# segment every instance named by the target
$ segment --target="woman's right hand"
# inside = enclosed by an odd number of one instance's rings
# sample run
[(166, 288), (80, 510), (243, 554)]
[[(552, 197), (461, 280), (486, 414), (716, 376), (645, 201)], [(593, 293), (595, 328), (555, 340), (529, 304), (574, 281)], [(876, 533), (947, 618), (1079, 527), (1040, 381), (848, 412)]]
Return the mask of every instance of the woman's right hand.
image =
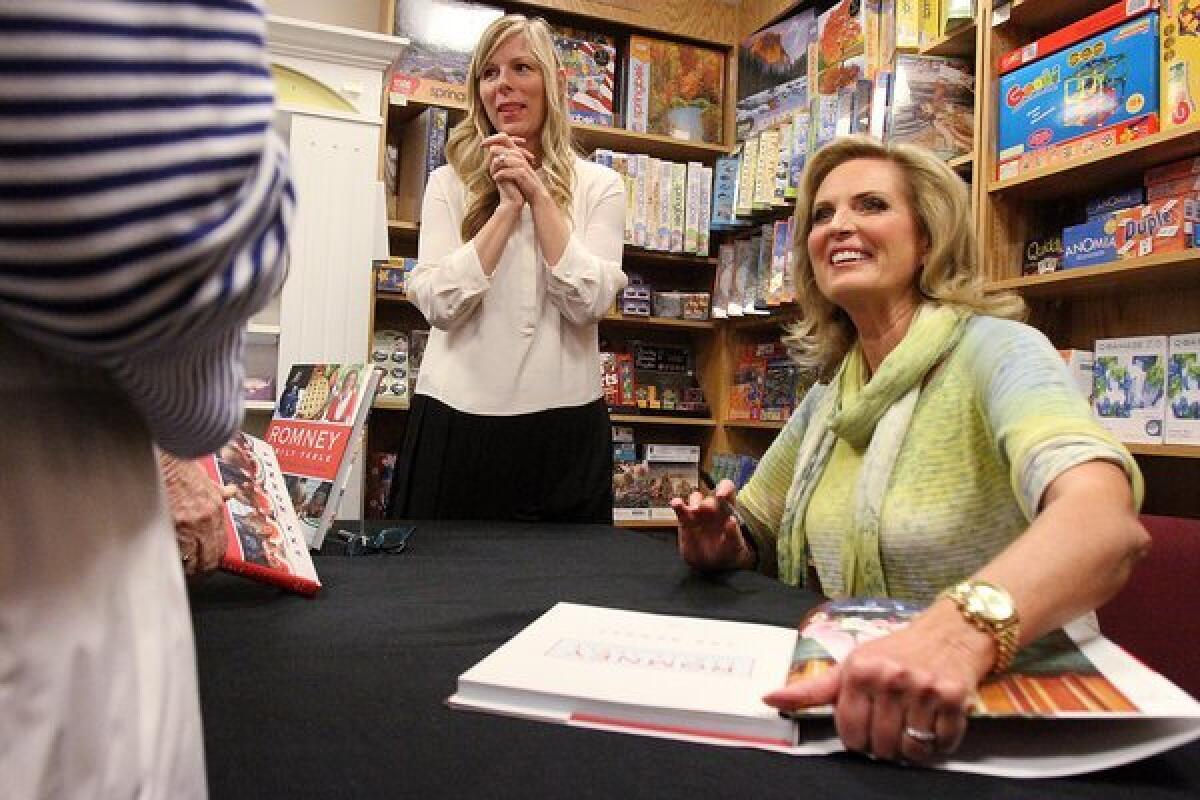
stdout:
[(686, 499), (674, 498), (669, 502), (678, 519), (678, 544), (680, 553), (685, 562), (694, 568), (707, 571), (736, 568), (754, 568), (755, 554), (743, 538), (737, 519), (733, 513), (733, 505), (736, 495), (736, 486), (728, 479), (720, 481), (712, 495), (706, 495), (696, 490)]
[(524, 194), (513, 180), (502, 178), (497, 180), (496, 173), (505, 168), (503, 151), (497, 148), (490, 148), (489, 172), (498, 189), (500, 197), (500, 206), (520, 210), (527, 202)]

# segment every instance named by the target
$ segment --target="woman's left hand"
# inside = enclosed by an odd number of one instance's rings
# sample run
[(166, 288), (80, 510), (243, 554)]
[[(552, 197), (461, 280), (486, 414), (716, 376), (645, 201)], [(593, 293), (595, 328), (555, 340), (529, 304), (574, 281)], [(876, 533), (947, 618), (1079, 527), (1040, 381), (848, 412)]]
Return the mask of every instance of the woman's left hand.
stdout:
[(535, 170), (536, 158), (525, 146), (525, 140), (521, 137), (516, 137), (503, 133), (496, 133), (484, 139), (481, 145), (488, 149), (492, 162), (491, 175), (496, 182), (509, 181), (517, 187), (528, 203), (532, 204), (540, 195), (545, 193), (545, 187)]
[(189, 579), (202, 578), (216, 570), (225, 551), (227, 542), (224, 513), (225, 503), (234, 493), (232, 487), (217, 486), (194, 462), (178, 459), (166, 453), (159, 453), (159, 461), (184, 573)]
[(988, 636), (972, 630), (981, 640), (969, 635), (959, 639), (962, 632), (941, 608), (932, 609), (913, 621), (910, 627), (860, 645), (841, 663), (821, 676), (792, 683), (763, 697), (765, 703), (785, 711), (830, 704), (834, 706), (834, 718), (841, 741), (850, 750), (862, 752), (876, 758), (921, 764), (956, 751), (967, 728), (967, 711), (976, 687), (991, 668), (993, 654)]

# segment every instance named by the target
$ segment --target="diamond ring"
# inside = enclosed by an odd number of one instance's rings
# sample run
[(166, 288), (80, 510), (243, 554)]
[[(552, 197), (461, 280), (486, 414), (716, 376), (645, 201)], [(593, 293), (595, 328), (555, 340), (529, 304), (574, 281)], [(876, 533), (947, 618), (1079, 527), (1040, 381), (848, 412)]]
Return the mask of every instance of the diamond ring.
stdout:
[(907, 725), (904, 729), (904, 734), (913, 739), (924, 744), (931, 744), (936, 740), (937, 736), (934, 731), (922, 730)]

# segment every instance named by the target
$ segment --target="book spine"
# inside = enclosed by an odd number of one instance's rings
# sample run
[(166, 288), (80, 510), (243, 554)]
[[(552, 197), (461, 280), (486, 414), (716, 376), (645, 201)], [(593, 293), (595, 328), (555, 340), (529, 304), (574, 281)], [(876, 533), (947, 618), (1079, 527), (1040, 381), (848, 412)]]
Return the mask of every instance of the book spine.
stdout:
[(659, 165), (657, 234), (656, 249), (663, 251), (671, 251), (672, 210), (671, 189), (674, 170), (673, 162), (665, 160), (660, 160)]
[(631, 37), (630, 47), (627, 101), (627, 129), (637, 132), (647, 132), (649, 83), (650, 79), (650, 64), (640, 53), (646, 49), (637, 37)]
[(685, 213), (685, 228), (683, 246), (684, 251), (690, 253), (696, 253), (698, 245), (700, 210), (700, 195), (701, 165), (695, 162), (690, 162), (686, 164), (687, 178), (686, 202)]
[(787, 204), (787, 194), (793, 139), (791, 118), (789, 117), (779, 125), (779, 142), (772, 197), (772, 206), (783, 206)]
[(684, 252), (687, 220), (686, 207), (688, 188), (688, 166), (684, 163), (672, 163), (670, 199), (671, 211), (670, 251), (678, 253)]
[(754, 136), (747, 139), (743, 145), (742, 158), (739, 179), (736, 212), (737, 216), (750, 216), (754, 209), (754, 198), (755, 180), (758, 168), (758, 159), (759, 137)]
[(635, 158), (636, 164), (633, 176), (634, 182), (634, 224), (633, 245), (640, 247), (645, 247), (647, 242), (647, 183), (649, 179), (650, 167), (650, 157), (644, 154), (637, 154)]
[(706, 257), (710, 251), (710, 242), (711, 220), (710, 214), (713, 179), (713, 169), (703, 165), (700, 170), (697, 234), (696, 253)]

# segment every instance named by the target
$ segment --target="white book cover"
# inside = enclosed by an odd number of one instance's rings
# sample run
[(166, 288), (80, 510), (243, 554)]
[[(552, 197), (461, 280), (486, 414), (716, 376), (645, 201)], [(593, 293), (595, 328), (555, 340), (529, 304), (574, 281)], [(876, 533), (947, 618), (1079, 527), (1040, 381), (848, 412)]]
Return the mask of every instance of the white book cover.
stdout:
[(741, 167), (739, 176), (736, 203), (736, 215), (742, 217), (751, 216), (754, 210), (754, 189), (758, 166), (759, 136), (749, 137), (743, 144), (742, 149)]
[(687, 219), (686, 212), (688, 185), (688, 169), (687, 164), (674, 161), (671, 165), (670, 202), (670, 230), (669, 251), (681, 254), (685, 249), (685, 239)]
[[(559, 603), (459, 677), (456, 693), (446, 700), (450, 707), (575, 726), (716, 745), (761, 749), (791, 755), (826, 755), (842, 750), (827, 709), (815, 709), (800, 719), (786, 719), (761, 701), (762, 696), (819, 664), (839, 660), (872, 632), (895, 627), (863, 624), (875, 609), (885, 609), (891, 601), (850, 600), (817, 608), (804, 622), (803, 637), (795, 628)], [(1154, 755), (1200, 737), (1200, 704), (1103, 637), (1082, 619), (1034, 644), (1047, 654), (1027, 659), (1024, 673), (1011, 672), (985, 684), (973, 702), (974, 718), (960, 750), (932, 767), (1019, 778), (1067, 776), (1109, 768)], [(1045, 697), (988, 699), (990, 686), (1018, 681)], [(1038, 692), (1036, 687), (1075, 679), (1089, 698), (1081, 705), (1062, 692)], [(1051, 665), (1065, 660), (1068, 666), (1050, 675)]]
[(1094, 353), (1091, 351), (1075, 349), (1062, 349), (1058, 350), (1071, 376), (1084, 398), (1091, 402), (1094, 380)]
[(1169, 342), (1169, 356), (1167, 372), (1167, 404), (1164, 431), (1164, 443), (1169, 444), (1200, 445), (1200, 332), (1171, 335)]
[(713, 168), (705, 166), (700, 167), (698, 210), (697, 239), (695, 253), (702, 256), (708, 256), (710, 251), (712, 194), (713, 184)]
[(1095, 345), (1093, 409), (1101, 425), (1120, 440), (1129, 443), (1159, 444), (1163, 443), (1167, 341), (1165, 335), (1103, 339), (1097, 340)]
[(671, 251), (672, 213), (672, 184), (674, 172), (674, 163), (666, 160), (659, 160), (659, 178), (657, 188), (657, 201), (659, 205), (657, 221), (657, 237), (655, 249), (665, 251)]
[(646, 237), (644, 247), (653, 250), (659, 249), (659, 231), (661, 212), (660, 193), (661, 171), (659, 158), (650, 157), (647, 162), (648, 170), (645, 199), (646, 213)]
[(634, 172), (634, 197), (633, 201), (635, 214), (633, 240), (634, 246), (645, 247), (647, 243), (648, 207), (647, 195), (650, 170), (650, 156), (643, 154), (637, 154), (635, 159), (636, 165)]
[(775, 178), (772, 193), (772, 206), (779, 207), (787, 205), (787, 192), (793, 143), (792, 132), (792, 124), (789, 116), (788, 120), (779, 124), (778, 161), (776, 165)]
[(646, 133), (648, 124), (650, 77), (651, 64), (630, 53), (628, 65), (628, 75), (626, 101), (626, 128), (631, 131)]
[(753, 201), (754, 210), (766, 210), (770, 208), (772, 203), (775, 184), (775, 177), (778, 165), (779, 143), (780, 133), (777, 128), (771, 128), (763, 131), (759, 136), (758, 160)]
[(727, 307), (733, 298), (733, 290), (734, 276), (736, 271), (735, 248), (733, 242), (722, 242), (718, 248), (717, 266), (712, 297), (712, 316), (719, 319), (728, 317)]
[(696, 162), (687, 162), (686, 167), (686, 185), (685, 228), (683, 246), (684, 252), (693, 253), (697, 252), (700, 220), (702, 165)]

